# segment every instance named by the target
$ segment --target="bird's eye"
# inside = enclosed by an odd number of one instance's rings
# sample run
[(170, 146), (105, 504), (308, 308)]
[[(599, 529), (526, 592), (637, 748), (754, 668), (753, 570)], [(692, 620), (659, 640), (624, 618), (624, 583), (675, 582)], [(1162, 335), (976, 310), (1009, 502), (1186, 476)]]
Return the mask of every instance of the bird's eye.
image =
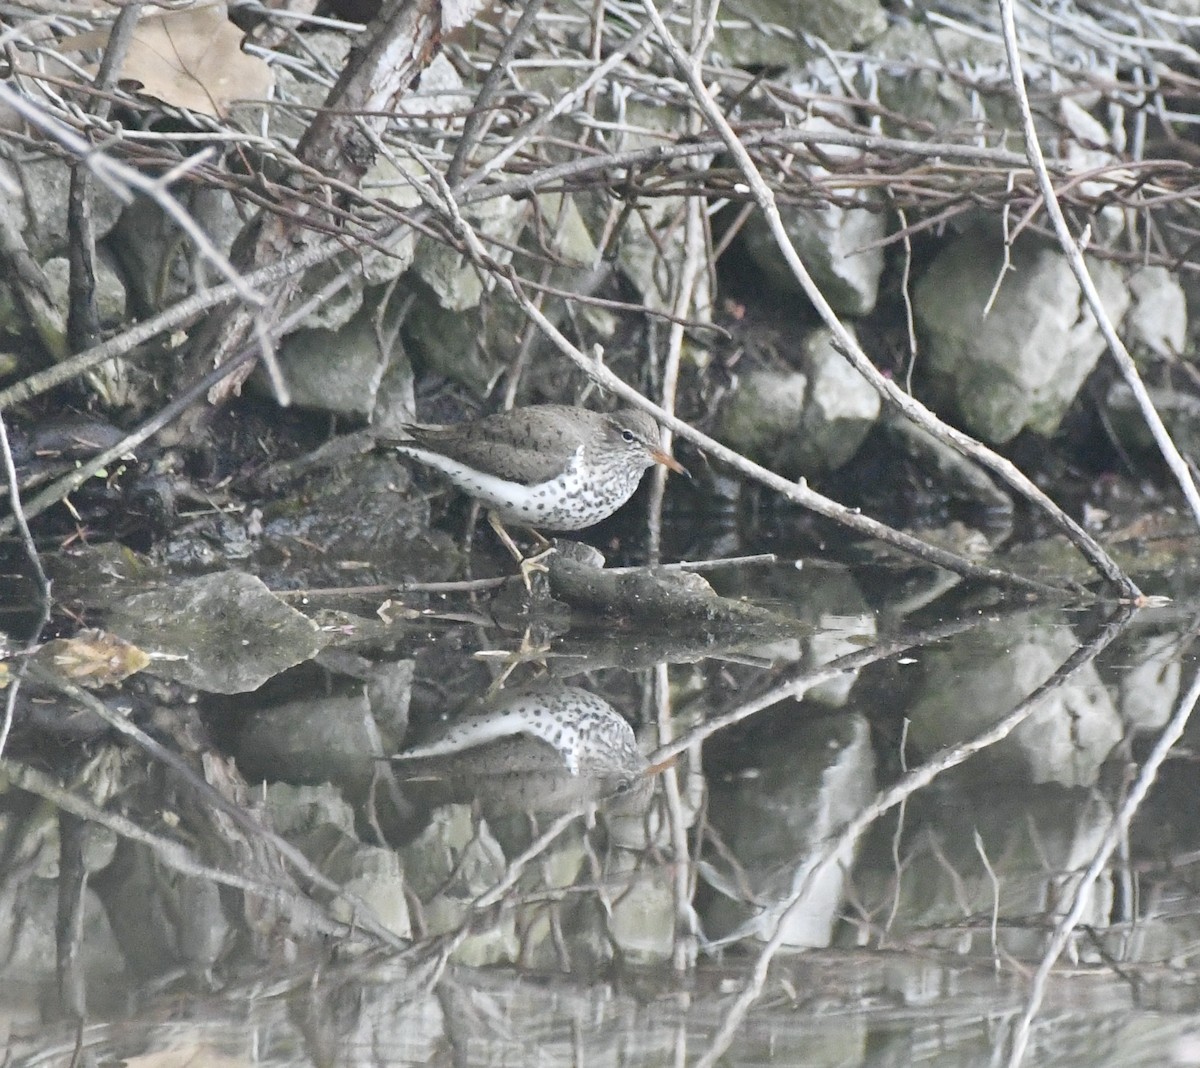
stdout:
[(634, 432), (628, 429), (623, 429), (621, 436), (626, 443), (633, 443), (636, 439)]
[(615, 786), (615, 793), (619, 795), (627, 793), (632, 787), (632, 781), (623, 778), (618, 780)]

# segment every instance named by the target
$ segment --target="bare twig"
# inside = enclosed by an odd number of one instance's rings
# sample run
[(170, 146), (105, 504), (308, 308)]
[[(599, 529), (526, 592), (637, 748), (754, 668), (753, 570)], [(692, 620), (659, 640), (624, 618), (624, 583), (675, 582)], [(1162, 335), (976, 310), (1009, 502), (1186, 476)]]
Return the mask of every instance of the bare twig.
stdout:
[(507, 73), (507, 66), (526, 39), (545, 0), (527, 0), (520, 16), (495, 59), (478, 92), (474, 103), (466, 118), (454, 152), (446, 171), (447, 183), (453, 187), (461, 180), (466, 161), (476, 146), (480, 130), (487, 117), (490, 104), (500, 83)]
[[(16, 468), (8, 437), (5, 420), (0, 413), (0, 444), (14, 522), (20, 534), (22, 545), (38, 584), (40, 617), (37, 625), (33, 627), (26, 645), (26, 651), (32, 650), (40, 640), (42, 630), (50, 615), (50, 582), (45, 573), (22, 506)], [(23, 656), (6, 689), (4, 717), (0, 730), (0, 757), (2, 757), (13, 722), (17, 695), (29, 664), (28, 657)]]
[[(100, 335), (100, 320), (96, 303), (95, 234), (92, 216), (92, 170), (80, 159), (71, 168), (67, 215), (69, 278), (69, 305), (67, 311), (67, 335), (72, 349), (76, 351), (93, 346)], [(94, 84), (101, 94), (113, 85), (130, 46), (142, 6), (141, 2), (131, 2), (122, 7), (115, 18)], [(102, 122), (107, 116), (112, 102), (102, 94), (95, 99), (95, 118)]]

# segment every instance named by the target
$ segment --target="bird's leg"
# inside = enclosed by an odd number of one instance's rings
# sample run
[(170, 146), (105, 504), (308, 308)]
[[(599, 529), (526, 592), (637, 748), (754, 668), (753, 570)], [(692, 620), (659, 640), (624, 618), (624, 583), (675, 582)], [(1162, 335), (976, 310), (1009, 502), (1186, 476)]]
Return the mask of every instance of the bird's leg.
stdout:
[(524, 557), (495, 512), (488, 510), (488, 521), (497, 535), (519, 565), (522, 579), (528, 591), (532, 596), (532, 585), (531, 576), (533, 572), (547, 572), (549, 568), (541, 561), (554, 550), (550, 543), (537, 532), (532, 532), (547, 547), (530, 558)]
[(541, 640), (535, 642), (531, 627), (526, 627), (519, 646), (516, 652), (495, 654), (491, 651), (479, 651), (474, 654), (477, 659), (490, 659), (496, 655), (503, 669), (487, 690), (487, 696), (491, 697), (501, 690), (515, 669), (521, 664), (530, 662), (540, 663), (544, 671), (546, 667), (545, 655), (551, 651), (550, 642)]

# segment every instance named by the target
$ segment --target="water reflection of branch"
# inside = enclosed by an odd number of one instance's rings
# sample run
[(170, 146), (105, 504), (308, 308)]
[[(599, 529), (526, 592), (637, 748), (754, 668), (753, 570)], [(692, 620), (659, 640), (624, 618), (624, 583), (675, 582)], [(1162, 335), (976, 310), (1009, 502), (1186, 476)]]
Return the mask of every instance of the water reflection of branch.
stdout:
[[(673, 963), (677, 972), (683, 972), (695, 963), (699, 942), (699, 923), (694, 907), (694, 867), (691, 860), (680, 787), (680, 767), (675, 763), (663, 771), (662, 778), (674, 862), (671, 868), (671, 878), (675, 910), (675, 926), (673, 942)], [(668, 666), (664, 663), (655, 668), (653, 678), (659, 740), (670, 739), (673, 726)]]
[(852, 819), (815, 859), (793, 891), (773, 908), (774, 929), (770, 938), (765, 942), (741, 991), (726, 1014), (709, 1050), (697, 1061), (696, 1068), (712, 1068), (732, 1043), (734, 1034), (765, 987), (769, 966), (786, 938), (788, 922), (803, 905), (812, 885), (824, 870), (875, 821), (946, 771), (964, 762), (971, 756), (1000, 742), (1036, 712), (1040, 702), (1095, 659), (1123, 630), (1136, 613), (1136, 609), (1124, 608), (1098, 630), (1095, 636), (1080, 646), (1049, 677), (994, 726), (969, 741), (947, 749), (901, 778)]
[(404, 948), (407, 944), (379, 920), (373, 908), (357, 895), (350, 892), (315, 867), (301, 851), (264, 825), (243, 808), (225, 796), (195, 771), (182, 756), (157, 741), (130, 720), (115, 713), (93, 695), (64, 679), (33, 664), (29, 673), (43, 684), (54, 688), (99, 717), (120, 733), (129, 738), (149, 755), (172, 769), (198, 796), (228, 817), (245, 833), (268, 844), (306, 879), (349, 904), (354, 912), (356, 926), (394, 948)]
[(699, 743), (721, 730), (740, 722), (789, 698), (799, 699), (809, 690), (849, 672), (889, 658), (915, 646), (924, 645), (973, 629), (987, 621), (983, 616), (950, 621), (922, 630), (908, 633), (837, 658), (820, 667), (802, 670), (757, 696), (728, 711), (710, 718), (671, 742), (656, 749), (648, 758), (652, 764), (658, 764)]
[(440, 976), (456, 949), (472, 934), (475, 924), (482, 913), (493, 906), (512, 903), (504, 900), (507, 893), (512, 890), (528, 865), (550, 847), (562, 833), (592, 806), (592, 801), (579, 805), (558, 817), (519, 854), (509, 862), (500, 877), (489, 889), (478, 895), (467, 905), (465, 919), (453, 933), (435, 936), (438, 948), (435, 976)]
[(1200, 697), (1200, 672), (1197, 672), (1190, 689), (1180, 702), (1172, 718), (1164, 728), (1122, 804), (1113, 819), (1092, 860), (1075, 887), (1069, 908), (1059, 921), (1032, 981), (1027, 1008), (1015, 1028), (1009, 1063), (1010, 1068), (1017, 1068), (1023, 1060), (1033, 1022), (1040, 1008), (1049, 976), (1088, 904), (1094, 884), (1118, 846), (1126, 837), (1133, 818), (1155, 780), (1162, 764), (1183, 733)]
[(195, 858), (191, 850), (181, 842), (155, 834), (120, 813), (103, 809), (66, 788), (46, 773), (10, 758), (1, 758), (0, 772), (11, 785), (43, 799), (59, 810), (108, 829), (118, 836), (144, 845), (167, 867), (183, 875), (209, 881), (269, 900), (284, 907), (292, 917), (303, 922), (321, 934), (344, 936), (351, 930), (348, 924), (331, 918), (311, 899), (276, 883), (269, 883), (211, 866)]

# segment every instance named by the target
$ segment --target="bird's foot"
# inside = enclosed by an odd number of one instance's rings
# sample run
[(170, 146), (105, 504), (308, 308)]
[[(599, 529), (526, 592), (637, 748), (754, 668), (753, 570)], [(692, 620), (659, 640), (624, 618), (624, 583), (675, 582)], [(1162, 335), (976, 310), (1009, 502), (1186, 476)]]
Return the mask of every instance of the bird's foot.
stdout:
[(482, 650), (475, 653), (475, 659), (496, 659), (501, 664), (501, 672), (489, 686), (486, 697), (493, 696), (502, 689), (517, 667), (524, 663), (539, 663), (544, 670), (546, 666), (546, 655), (552, 648), (548, 642), (534, 641), (531, 628), (527, 627), (524, 632), (519, 646), (514, 652)]
[(529, 594), (533, 597), (532, 575), (536, 573), (549, 573), (549, 568), (543, 561), (557, 550), (552, 545), (532, 556), (521, 558), (519, 565), (522, 580)]

